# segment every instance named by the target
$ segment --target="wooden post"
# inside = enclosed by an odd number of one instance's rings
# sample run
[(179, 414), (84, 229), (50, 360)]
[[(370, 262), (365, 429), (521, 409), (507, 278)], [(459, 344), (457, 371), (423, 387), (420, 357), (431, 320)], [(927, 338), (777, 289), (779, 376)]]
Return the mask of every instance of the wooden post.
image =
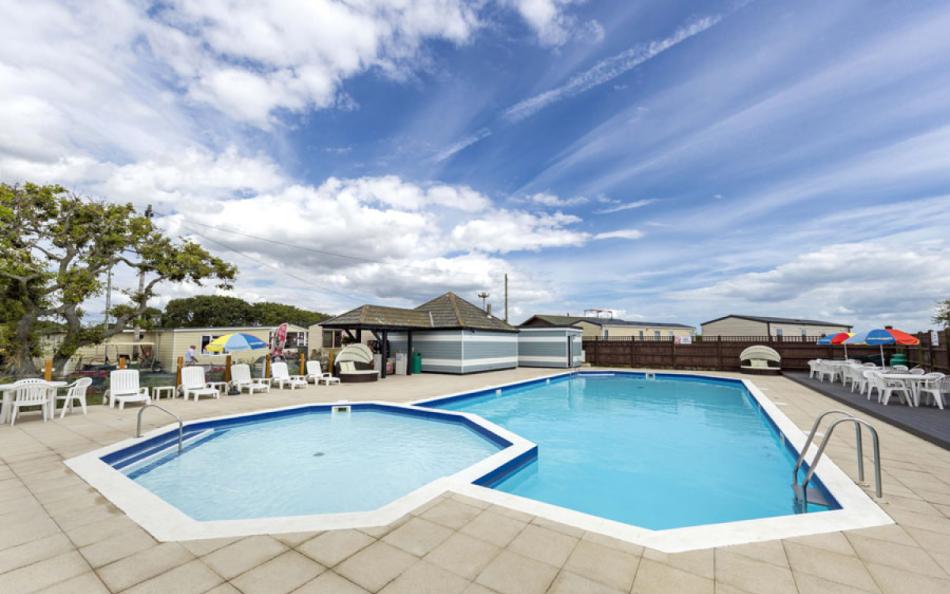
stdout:
[(271, 354), (267, 353), (265, 356), (265, 360), (264, 377), (266, 379), (271, 377)]
[(328, 369), (327, 371), (332, 374), (334, 373), (334, 366), (335, 352), (330, 351), (328, 355)]
[(231, 381), (231, 373), (232, 359), (231, 354), (227, 354), (226, 357), (225, 362), (224, 377), (224, 381), (229, 382)]
[(44, 377), (45, 381), (52, 381), (52, 374), (53, 368), (52, 359), (46, 357), (44, 364)]
[(306, 375), (306, 354), (302, 352), (299, 356), (299, 375)]
[(636, 339), (632, 337), (629, 344), (629, 356), (630, 362), (629, 364), (630, 368), (635, 368), (636, 359), (635, 355), (636, 345)]
[(387, 368), (388, 348), (387, 350), (388, 342), (388, 331), (382, 331), (380, 348), (381, 360), (380, 378), (385, 379), (387, 376)]
[(182, 384), (182, 369), (184, 364), (184, 360), (181, 356), (177, 358), (176, 381), (175, 379), (176, 387)]
[(671, 365), (672, 369), (676, 369), (676, 348), (675, 337), (670, 337), (671, 349)]
[(720, 334), (717, 338), (717, 343), (716, 347), (717, 353), (717, 364), (720, 371), (724, 370), (723, 364), (722, 353), (722, 337)]
[(127, 365), (127, 358), (123, 355), (117, 355), (118, 362), (118, 369), (126, 369)]
[(411, 375), (413, 373), (412, 368), (413, 359), (412, 342), (412, 331), (408, 329), (407, 334), (407, 375)]

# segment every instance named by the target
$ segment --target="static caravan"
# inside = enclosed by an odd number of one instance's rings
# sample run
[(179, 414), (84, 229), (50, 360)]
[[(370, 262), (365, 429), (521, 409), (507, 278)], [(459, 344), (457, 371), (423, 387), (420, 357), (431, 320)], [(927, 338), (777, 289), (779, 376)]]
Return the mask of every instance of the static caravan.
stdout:
[[(414, 331), (412, 337), (412, 350), (422, 355), (422, 372), (428, 372), (462, 374), (493, 370), (515, 368), (518, 364), (518, 335), (511, 332), (497, 332), (469, 329), (426, 331)], [(407, 333), (393, 332), (388, 335), (392, 353), (408, 353)]]
[(582, 345), (582, 329), (577, 327), (521, 327), (518, 337), (518, 365), (522, 367), (569, 368), (579, 367), (583, 364)]

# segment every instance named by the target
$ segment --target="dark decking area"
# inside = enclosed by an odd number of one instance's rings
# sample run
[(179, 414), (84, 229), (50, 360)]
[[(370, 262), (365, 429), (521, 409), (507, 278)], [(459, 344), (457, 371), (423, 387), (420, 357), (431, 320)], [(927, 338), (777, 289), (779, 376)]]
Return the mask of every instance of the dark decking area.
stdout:
[(903, 404), (893, 402), (887, 406), (880, 404), (874, 397), (870, 400), (856, 391), (852, 393), (849, 387), (845, 387), (838, 383), (820, 382), (809, 377), (807, 372), (784, 372), (784, 376), (796, 382), (806, 386), (822, 394), (891, 424), (943, 448), (950, 450), (950, 409), (941, 410), (932, 406), (910, 407)]

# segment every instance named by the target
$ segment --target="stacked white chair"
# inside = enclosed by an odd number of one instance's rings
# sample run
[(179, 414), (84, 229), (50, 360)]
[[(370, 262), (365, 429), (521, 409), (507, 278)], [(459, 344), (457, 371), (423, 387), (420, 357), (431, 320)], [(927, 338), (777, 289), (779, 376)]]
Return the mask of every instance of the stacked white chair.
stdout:
[(206, 382), (204, 368), (199, 366), (189, 366), (182, 369), (182, 378), (181, 391), (186, 401), (192, 395), (196, 403), (201, 396), (216, 398), (221, 397), (218, 389)]
[(277, 362), (272, 364), (272, 377), (271, 379), (272, 385), (276, 383), (281, 389), (288, 385), (292, 389), (308, 387), (308, 383), (305, 377), (300, 375), (290, 375), (288, 369), (286, 362)]
[(269, 392), (270, 388), (270, 384), (264, 379), (251, 377), (250, 368), (248, 364), (236, 364), (231, 367), (232, 386), (241, 391), (246, 390), (251, 394), (258, 392)]
[(941, 373), (930, 373), (925, 376), (927, 379), (919, 389), (919, 393), (921, 397), (926, 395), (931, 397), (939, 409), (943, 410), (944, 406), (944, 394), (950, 396), (950, 378)]
[(340, 379), (332, 376), (331, 373), (322, 371), (322, 367), (319, 361), (306, 361), (306, 368), (307, 372), (306, 377), (308, 381), (312, 380), (316, 384), (324, 383), (325, 385), (338, 384), (340, 383)]

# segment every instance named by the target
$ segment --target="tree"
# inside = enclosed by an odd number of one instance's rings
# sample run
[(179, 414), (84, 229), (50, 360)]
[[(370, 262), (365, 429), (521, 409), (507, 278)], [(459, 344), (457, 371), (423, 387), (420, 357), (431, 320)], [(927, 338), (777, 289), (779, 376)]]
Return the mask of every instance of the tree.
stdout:
[(327, 314), (306, 310), (295, 306), (270, 302), (263, 302), (251, 304), (239, 298), (219, 295), (202, 295), (193, 297), (176, 299), (169, 301), (162, 316), (162, 326), (168, 328), (248, 326), (275, 326), (287, 322), (307, 327), (329, 317)]
[(938, 307), (937, 312), (933, 319), (934, 323), (942, 323), (946, 327), (950, 328), (950, 299), (947, 300), (939, 304)]
[(166, 328), (224, 327), (231, 326), (247, 326), (256, 325), (252, 306), (244, 300), (235, 297), (216, 295), (201, 295), (193, 297), (169, 300), (162, 315), (162, 326)]
[[(157, 286), (163, 282), (190, 282), (200, 285), (213, 279), (220, 287), (229, 288), (236, 274), (235, 267), (211, 255), (196, 243), (168, 238), (155, 228), (150, 218), (136, 214), (132, 204), (116, 204), (87, 200), (56, 185), (37, 185), (28, 183), (21, 186), (0, 184), (0, 227), (13, 231), (0, 234), (0, 273), (3, 305), (12, 309), (2, 317), (7, 352), (6, 365), (19, 375), (36, 374), (33, 358), (37, 349), (36, 325), (45, 319), (65, 325), (65, 336), (53, 356), (55, 370), (59, 371), (80, 346), (97, 343), (124, 330), (129, 323), (146, 313)], [(111, 326), (83, 324), (83, 302), (102, 293), (107, 271), (125, 267), (137, 275), (145, 275), (141, 288), (120, 289), (130, 300)]]
[(259, 325), (270, 326), (276, 326), (284, 322), (295, 324), (306, 328), (328, 318), (328, 314), (306, 310), (295, 306), (270, 302), (260, 302), (252, 305), (254, 312), (254, 318)]

